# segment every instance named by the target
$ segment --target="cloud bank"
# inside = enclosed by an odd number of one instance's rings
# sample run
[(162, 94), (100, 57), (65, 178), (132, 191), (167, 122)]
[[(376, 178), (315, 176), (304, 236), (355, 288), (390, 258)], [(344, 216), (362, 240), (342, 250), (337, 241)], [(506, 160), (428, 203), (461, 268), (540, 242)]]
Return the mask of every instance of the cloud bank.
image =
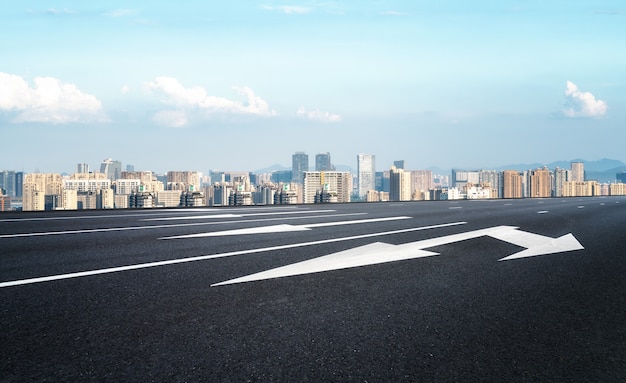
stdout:
[(305, 118), (312, 120), (328, 123), (340, 122), (342, 118), (340, 115), (322, 111), (318, 110), (307, 110), (303, 107), (300, 107), (296, 114), (300, 117)]
[(75, 85), (62, 82), (54, 77), (37, 77), (33, 79), (34, 86), (32, 87), (20, 76), (0, 72), (0, 110), (16, 114), (12, 121), (18, 123), (35, 122), (59, 124), (60, 123), (79, 123), (99, 121), (105, 121), (106, 117), (102, 111), (101, 103), (95, 96), (81, 92)]
[(155, 116), (155, 121), (168, 126), (181, 127), (187, 124), (189, 114), (199, 110), (211, 114), (215, 113), (242, 114), (262, 116), (273, 116), (277, 114), (274, 110), (270, 109), (268, 103), (257, 95), (248, 87), (232, 87), (244, 100), (231, 100), (226, 98), (208, 95), (204, 88), (197, 86), (186, 88), (174, 77), (156, 77), (153, 81), (146, 84), (147, 90), (161, 96), (161, 102), (174, 106), (177, 110), (161, 112)]
[(563, 110), (563, 114), (567, 117), (603, 117), (607, 112), (608, 107), (605, 101), (597, 99), (592, 93), (580, 91), (576, 85), (572, 81), (567, 81), (565, 93), (566, 101), (565, 107)]

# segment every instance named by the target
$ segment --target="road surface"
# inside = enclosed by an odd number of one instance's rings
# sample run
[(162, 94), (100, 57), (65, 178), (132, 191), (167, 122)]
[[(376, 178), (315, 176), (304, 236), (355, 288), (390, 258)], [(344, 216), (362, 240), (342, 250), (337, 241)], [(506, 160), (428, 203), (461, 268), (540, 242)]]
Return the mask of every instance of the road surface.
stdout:
[(48, 381), (571, 381), (626, 382), (626, 198), (590, 198), (342, 204), (226, 208), (10, 213), (0, 214), (0, 378), (1, 382)]

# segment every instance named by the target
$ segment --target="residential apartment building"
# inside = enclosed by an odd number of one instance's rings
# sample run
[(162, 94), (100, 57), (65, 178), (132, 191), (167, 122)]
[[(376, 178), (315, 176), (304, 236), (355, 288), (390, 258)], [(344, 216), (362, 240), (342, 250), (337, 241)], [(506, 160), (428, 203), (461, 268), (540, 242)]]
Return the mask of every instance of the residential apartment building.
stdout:
[(34, 173), (24, 175), (23, 192), (23, 211), (38, 211), (45, 210), (45, 196), (60, 196), (63, 189), (63, 180), (60, 174), (53, 174)]
[(350, 172), (326, 171), (317, 171), (313, 172), (304, 172), (303, 179), (303, 193), (304, 203), (316, 203), (316, 195), (318, 195), (318, 200), (320, 195), (327, 195), (329, 199), (328, 202), (336, 202), (341, 203), (350, 202), (350, 194), (352, 189)]
[(546, 168), (541, 169), (537, 169), (531, 172), (530, 181), (530, 198), (546, 198), (552, 196), (552, 179), (551, 172)]
[(512, 170), (504, 170), (503, 173), (503, 198), (511, 199), (512, 198), (522, 198), (522, 177), (518, 171)]
[(392, 166), (390, 169), (390, 182), (389, 201), (407, 201), (411, 200), (412, 196), (411, 189), (411, 177), (410, 173), (402, 169)]

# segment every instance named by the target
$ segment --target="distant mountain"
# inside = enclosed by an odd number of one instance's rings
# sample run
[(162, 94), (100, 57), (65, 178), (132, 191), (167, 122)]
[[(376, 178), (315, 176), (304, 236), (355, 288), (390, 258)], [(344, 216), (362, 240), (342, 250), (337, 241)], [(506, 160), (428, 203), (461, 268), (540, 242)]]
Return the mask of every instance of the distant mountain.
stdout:
[(268, 167), (260, 169), (253, 171), (253, 173), (258, 174), (271, 173), (277, 171), (282, 171), (291, 170), (291, 168), (290, 167), (286, 167), (279, 164), (275, 164)]
[(626, 164), (619, 160), (607, 159), (603, 159), (596, 161), (588, 161), (580, 159), (574, 159), (567, 161), (557, 161), (545, 164), (544, 163), (518, 164), (502, 166), (496, 168), (496, 170), (533, 170), (545, 166), (551, 169), (558, 167), (567, 169), (571, 169), (571, 162), (583, 162), (584, 164), (585, 171), (600, 172), (612, 171), (615, 169), (626, 167)]
[(588, 180), (597, 180), (600, 182), (614, 182), (616, 178), (616, 174), (621, 172), (626, 171), (626, 164), (622, 161), (611, 159), (603, 159), (596, 161), (588, 161), (580, 159), (574, 159), (569, 161), (557, 161), (545, 164), (540, 163), (526, 164), (519, 164), (497, 167), (496, 170), (516, 170), (520, 171), (537, 169), (545, 166), (552, 170), (557, 167), (567, 169), (571, 169), (571, 162), (584, 162), (585, 178)]

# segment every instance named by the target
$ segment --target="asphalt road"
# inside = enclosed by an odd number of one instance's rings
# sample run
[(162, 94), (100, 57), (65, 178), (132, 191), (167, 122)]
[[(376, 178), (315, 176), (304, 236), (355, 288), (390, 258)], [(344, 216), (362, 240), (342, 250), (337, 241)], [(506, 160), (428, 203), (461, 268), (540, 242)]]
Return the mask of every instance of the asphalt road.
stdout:
[(0, 214), (0, 382), (113, 381), (181, 382), (186, 381), (391, 381), (626, 382), (626, 198), (590, 198), (307, 205), (284, 207), (57, 212)]

